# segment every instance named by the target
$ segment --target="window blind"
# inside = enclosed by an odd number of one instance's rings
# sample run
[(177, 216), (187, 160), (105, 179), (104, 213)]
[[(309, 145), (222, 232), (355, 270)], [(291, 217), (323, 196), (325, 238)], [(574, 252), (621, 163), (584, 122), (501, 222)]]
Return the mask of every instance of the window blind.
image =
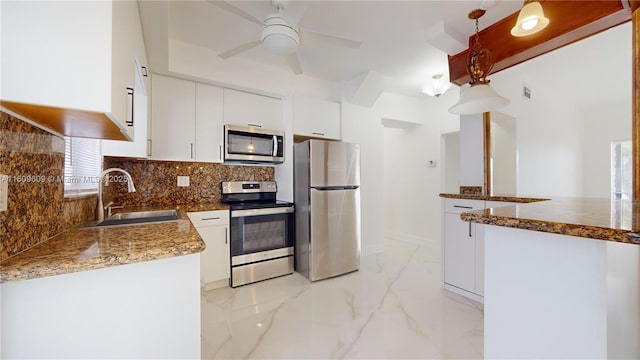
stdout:
[(101, 171), (101, 153), (100, 140), (96, 139), (75, 138), (65, 137), (65, 142), (64, 187), (65, 193), (97, 190), (98, 185), (97, 178)]

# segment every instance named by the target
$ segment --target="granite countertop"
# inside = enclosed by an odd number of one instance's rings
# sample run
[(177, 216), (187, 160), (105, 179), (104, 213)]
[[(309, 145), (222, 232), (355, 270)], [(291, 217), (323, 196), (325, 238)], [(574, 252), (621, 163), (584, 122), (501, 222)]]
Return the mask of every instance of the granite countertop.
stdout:
[(205, 249), (205, 244), (188, 218), (187, 212), (218, 210), (225, 210), (229, 208), (227, 205), (215, 202), (205, 204), (183, 205), (168, 207), (146, 207), (119, 209), (113, 213), (123, 212), (177, 209), (179, 220), (162, 222), (100, 227), (91, 227), (91, 223), (85, 224), (57, 235), (21, 253), (7, 259), (0, 264), (0, 282), (24, 280), (135, 263), (198, 253)]
[(492, 195), (470, 194), (448, 193), (442, 193), (438, 196), (445, 198), (463, 199), (476, 200), (481, 200), (494, 201), (507, 202), (528, 203), (549, 200), (548, 198), (543, 198), (525, 197), (514, 195)]
[(640, 244), (640, 203), (634, 203), (629, 200), (615, 200), (596, 198), (559, 198), (552, 200), (466, 212), (461, 213), (461, 220), (484, 224), (581, 237), (635, 244)]

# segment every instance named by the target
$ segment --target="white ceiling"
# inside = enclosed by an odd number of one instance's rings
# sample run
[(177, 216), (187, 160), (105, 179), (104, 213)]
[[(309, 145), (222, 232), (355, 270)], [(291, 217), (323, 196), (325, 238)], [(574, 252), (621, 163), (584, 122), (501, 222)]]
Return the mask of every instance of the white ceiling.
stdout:
[[(407, 95), (417, 96), (424, 81), (437, 73), (442, 73), (448, 78), (447, 55), (427, 43), (426, 34), (431, 27), (442, 21), (459, 33), (467, 36), (473, 33), (474, 23), (466, 17), (470, 10), (481, 7), (489, 7), (487, 13), (480, 21), (481, 29), (518, 10), (522, 5), (522, 0), (426, 1), (290, 1), (284, 12), (285, 19), (299, 19), (298, 26), (305, 29), (362, 42), (360, 49), (349, 49), (320, 44), (301, 44), (298, 48), (298, 56), (305, 75), (334, 82), (348, 81), (370, 70), (385, 76), (387, 80), (385, 90)], [(205, 1), (174, 1), (169, 4), (168, 19), (158, 19), (142, 14), (145, 35), (157, 28), (153, 21), (165, 22), (167, 36), (171, 39), (201, 47), (220, 53), (244, 43), (260, 39), (261, 27), (256, 24)], [(284, 58), (269, 53), (260, 46), (225, 60), (229, 62), (253, 62), (277, 68), (284, 71), (290, 71)], [(260, 19), (273, 12), (270, 1), (228, 1), (233, 5)], [(158, 53), (149, 48), (150, 64), (166, 62), (166, 59), (153, 59)]]

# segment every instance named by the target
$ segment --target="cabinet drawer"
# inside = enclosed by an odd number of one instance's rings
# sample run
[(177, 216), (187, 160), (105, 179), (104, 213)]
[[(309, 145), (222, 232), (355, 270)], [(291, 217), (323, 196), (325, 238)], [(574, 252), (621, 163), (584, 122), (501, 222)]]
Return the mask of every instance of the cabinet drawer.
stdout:
[(460, 213), (468, 211), (476, 210), (480, 210), (485, 208), (485, 200), (453, 199), (445, 199), (445, 212), (450, 213)]
[(196, 228), (202, 227), (222, 225), (229, 225), (229, 210), (217, 210), (215, 211), (192, 212), (188, 213), (188, 214), (191, 221)]

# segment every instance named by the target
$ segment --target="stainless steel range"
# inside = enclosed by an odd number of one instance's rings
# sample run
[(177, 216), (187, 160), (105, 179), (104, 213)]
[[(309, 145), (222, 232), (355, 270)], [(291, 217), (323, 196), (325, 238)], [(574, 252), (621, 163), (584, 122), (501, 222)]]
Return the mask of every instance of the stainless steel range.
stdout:
[(221, 201), (231, 205), (230, 235), (231, 255), (231, 286), (235, 287), (259, 281), (293, 273), (294, 269), (294, 251), (295, 233), (294, 204), (276, 200), (277, 187), (275, 182), (235, 181), (237, 182), (222, 182)]

